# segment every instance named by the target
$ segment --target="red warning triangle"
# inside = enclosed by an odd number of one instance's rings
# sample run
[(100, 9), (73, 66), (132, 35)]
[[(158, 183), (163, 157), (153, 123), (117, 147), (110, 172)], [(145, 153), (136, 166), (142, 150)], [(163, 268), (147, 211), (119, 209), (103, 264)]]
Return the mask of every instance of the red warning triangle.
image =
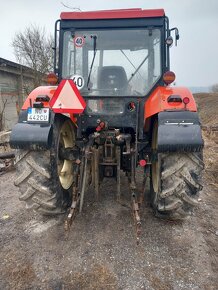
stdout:
[(50, 105), (54, 112), (59, 113), (82, 113), (84, 110), (86, 106), (85, 100), (84, 100), (76, 86), (73, 80), (62, 80), (54, 94), (50, 102)]

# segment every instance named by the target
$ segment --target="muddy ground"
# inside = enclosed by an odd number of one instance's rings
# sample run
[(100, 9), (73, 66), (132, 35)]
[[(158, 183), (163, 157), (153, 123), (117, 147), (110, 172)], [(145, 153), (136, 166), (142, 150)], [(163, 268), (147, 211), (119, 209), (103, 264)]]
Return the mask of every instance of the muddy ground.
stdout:
[[(157, 290), (172, 289), (217, 289), (218, 281), (218, 188), (217, 175), (218, 145), (216, 132), (204, 131), (205, 145), (204, 155), (206, 164), (203, 181), (204, 187), (198, 207), (190, 218), (183, 222), (168, 222), (155, 218), (150, 207), (145, 205), (141, 208), (143, 229), (140, 245), (136, 245), (134, 224), (128, 202), (129, 198), (127, 183), (123, 176), (122, 181), (122, 203), (115, 202), (115, 184), (106, 182), (101, 194), (101, 202), (92, 202), (92, 192), (87, 195), (83, 213), (77, 216), (68, 235), (64, 231), (64, 216), (52, 220), (44, 219), (26, 210), (23, 204), (18, 199), (18, 190), (13, 184), (16, 172), (12, 171), (0, 175), (0, 290), (15, 289), (35, 289), (61, 290), (76, 289), (110, 290), (121, 289), (153, 289)], [(205, 95), (198, 95), (197, 97), (204, 126), (218, 124), (216, 117), (211, 118), (211, 114), (218, 110), (216, 95), (209, 96), (214, 104), (209, 107), (205, 103)]]

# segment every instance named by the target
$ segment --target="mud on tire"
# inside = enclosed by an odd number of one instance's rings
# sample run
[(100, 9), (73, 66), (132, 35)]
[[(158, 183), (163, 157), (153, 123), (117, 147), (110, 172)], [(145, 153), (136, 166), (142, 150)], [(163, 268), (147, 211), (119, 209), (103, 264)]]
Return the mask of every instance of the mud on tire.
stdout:
[(61, 143), (61, 132), (63, 126), (71, 127), (70, 121), (66, 121), (65, 119), (59, 119), (55, 121), (53, 132), (52, 149), (45, 151), (35, 151), (17, 150), (16, 157), (16, 164), (17, 176), (14, 184), (19, 187), (20, 195), (19, 200), (26, 202), (26, 208), (31, 209), (43, 215), (57, 215), (65, 212), (71, 201), (71, 195), (72, 183), (62, 187), (59, 177), (60, 168), (60, 161), (58, 155), (59, 148)]
[(160, 187), (158, 191), (159, 192), (155, 192), (153, 187), (153, 197), (152, 204), (154, 208), (157, 215), (168, 218), (177, 219), (182, 219), (191, 214), (192, 210), (198, 203), (199, 193), (202, 189), (201, 180), (201, 174), (204, 166), (201, 153), (170, 153), (168, 154), (160, 154), (159, 158), (160, 168)]
[[(172, 152), (168, 153), (158, 153), (157, 156), (157, 160), (152, 163), (151, 170), (151, 203), (157, 216), (164, 218), (175, 219), (182, 219), (191, 214), (192, 210), (198, 203), (199, 192), (202, 190), (201, 179), (202, 171), (204, 167), (202, 152)], [(156, 121), (154, 124), (152, 136), (152, 149), (157, 152), (157, 139), (158, 125)]]

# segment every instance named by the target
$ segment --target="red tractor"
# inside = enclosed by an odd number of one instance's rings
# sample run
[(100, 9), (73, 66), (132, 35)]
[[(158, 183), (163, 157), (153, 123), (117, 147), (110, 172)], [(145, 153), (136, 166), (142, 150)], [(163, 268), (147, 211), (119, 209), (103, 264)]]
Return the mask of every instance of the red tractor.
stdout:
[(203, 166), (202, 156), (203, 142), (196, 104), (191, 92), (185, 88), (170, 86), (175, 80), (175, 74), (170, 71), (169, 49), (175, 39), (176, 43), (179, 37), (178, 28), (169, 29), (169, 21), (162, 9), (154, 10), (126, 9), (120, 10), (82, 12), (64, 12), (55, 24), (54, 74), (49, 75), (50, 86), (42, 86), (33, 90), (25, 101), (19, 116), (19, 120), (13, 129), (11, 135), (11, 146), (18, 149), (16, 159), (18, 177), (15, 181), (21, 192), (20, 200), (26, 202), (26, 206), (44, 215), (54, 215), (63, 213), (68, 209), (68, 216), (66, 220), (66, 228), (70, 224), (78, 207), (81, 212), (87, 185), (92, 185), (98, 199), (100, 187), (104, 178), (115, 178), (117, 186), (117, 199), (120, 199), (120, 172), (124, 171), (129, 181), (132, 206), (137, 228), (137, 235), (140, 231), (140, 199), (136, 177), (137, 166), (144, 168), (143, 185), (147, 177), (150, 177), (150, 190), (149, 199), (156, 215), (172, 219), (183, 218), (189, 214), (198, 201), (199, 191), (203, 188), (199, 182)]

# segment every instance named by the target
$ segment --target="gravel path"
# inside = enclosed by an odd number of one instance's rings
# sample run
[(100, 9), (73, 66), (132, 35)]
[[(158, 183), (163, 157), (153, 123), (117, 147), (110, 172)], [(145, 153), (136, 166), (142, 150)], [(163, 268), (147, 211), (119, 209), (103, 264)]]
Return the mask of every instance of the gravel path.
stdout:
[(129, 290), (140, 289), (153, 289), (157, 290), (172, 289), (217, 289), (218, 281), (218, 247), (218, 221), (217, 214), (218, 204), (217, 185), (205, 183), (201, 205), (189, 219), (182, 223), (168, 222), (155, 218), (150, 207), (142, 206), (142, 218), (143, 230), (140, 244), (136, 246), (135, 229), (129, 206), (129, 195), (125, 178), (122, 178), (122, 204), (115, 202), (115, 184), (106, 182), (99, 202), (92, 202), (92, 193), (87, 194), (83, 213), (77, 216), (68, 235), (64, 231), (64, 216), (52, 220), (44, 219), (26, 210), (18, 198), (17, 188), (13, 184), (16, 172), (10, 172), (0, 176), (0, 289), (20, 289), (24, 290), (37, 289), (59, 290), (78, 289), (108, 290), (121, 289)]

